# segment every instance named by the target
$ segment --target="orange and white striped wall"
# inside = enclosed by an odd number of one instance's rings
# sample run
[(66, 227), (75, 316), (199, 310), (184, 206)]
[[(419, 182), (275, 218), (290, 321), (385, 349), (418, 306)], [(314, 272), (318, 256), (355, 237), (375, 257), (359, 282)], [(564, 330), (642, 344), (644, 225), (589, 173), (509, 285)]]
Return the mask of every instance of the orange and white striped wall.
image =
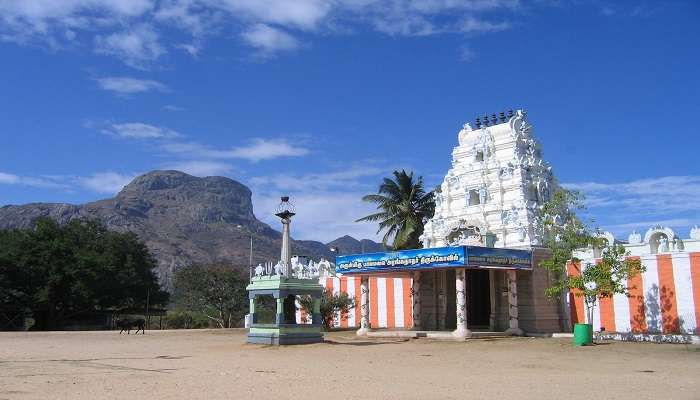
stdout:
[[(395, 276), (373, 276), (369, 278), (370, 323), (373, 328), (409, 328), (413, 327), (412, 314), (412, 300), (411, 293), (412, 281), (411, 277), (394, 275)], [(319, 283), (334, 293), (346, 293), (355, 300), (356, 307), (350, 310), (347, 315), (337, 315), (333, 321), (335, 328), (360, 328), (360, 292), (361, 276), (343, 276), (341, 277), (323, 277), (319, 279)], [(308, 323), (308, 318), (302, 311), (297, 310), (297, 323)]]
[[(583, 298), (575, 296), (575, 293), (569, 293), (570, 314), (572, 323), (592, 323), (594, 330), (625, 333), (700, 334), (700, 252), (674, 252), (670, 253), (636, 256), (646, 268), (645, 272), (630, 279), (627, 283), (630, 297), (618, 293), (612, 298), (603, 298), (599, 300), (593, 316), (593, 321), (587, 321)], [(566, 269), (571, 276), (580, 275), (580, 266), (569, 264)], [(597, 262), (593, 259), (581, 262), (584, 264)]]

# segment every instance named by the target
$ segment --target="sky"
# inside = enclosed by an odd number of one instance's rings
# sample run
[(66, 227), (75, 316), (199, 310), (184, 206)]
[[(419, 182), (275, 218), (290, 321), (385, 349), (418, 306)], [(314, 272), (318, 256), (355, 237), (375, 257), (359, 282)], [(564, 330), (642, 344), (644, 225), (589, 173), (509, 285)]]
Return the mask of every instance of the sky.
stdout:
[(0, 205), (39, 202), (83, 203), (113, 196), (135, 176), (156, 169), (177, 169), (198, 176), (221, 175), (240, 181), (253, 189), (256, 217), (278, 228), (273, 212), (280, 195), (291, 195), (298, 212), (293, 228), (295, 238), (328, 241), (347, 233), (359, 238), (377, 238), (375, 225), (353, 222), (374, 210), (360, 198), (375, 191), (383, 177), (402, 167), (424, 177), (427, 187), (437, 186), (446, 174), (461, 125), (483, 114), (524, 108), (560, 184), (584, 191), (593, 223), (623, 239), (634, 229), (641, 232), (656, 224), (670, 226), (684, 239), (693, 225), (700, 224), (700, 131), (697, 125), (700, 107), (700, 1), (455, 0), (0, 0)]

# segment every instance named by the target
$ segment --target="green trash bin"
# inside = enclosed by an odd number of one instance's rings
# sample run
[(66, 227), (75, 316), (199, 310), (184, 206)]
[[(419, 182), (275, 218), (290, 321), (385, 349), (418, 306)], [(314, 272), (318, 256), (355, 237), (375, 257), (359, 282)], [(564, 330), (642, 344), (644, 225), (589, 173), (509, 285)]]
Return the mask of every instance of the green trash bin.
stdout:
[(593, 329), (592, 324), (575, 324), (574, 329), (574, 346), (586, 346), (592, 344), (593, 334)]

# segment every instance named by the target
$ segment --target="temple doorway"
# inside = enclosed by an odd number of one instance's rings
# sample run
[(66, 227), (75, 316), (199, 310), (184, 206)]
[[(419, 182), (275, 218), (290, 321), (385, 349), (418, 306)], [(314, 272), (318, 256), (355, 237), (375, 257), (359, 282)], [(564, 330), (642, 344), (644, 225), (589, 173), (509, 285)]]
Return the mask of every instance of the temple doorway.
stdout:
[(490, 324), (491, 302), (489, 270), (468, 270), (466, 272), (467, 292), (466, 290), (468, 325), (468, 329), (489, 329)]

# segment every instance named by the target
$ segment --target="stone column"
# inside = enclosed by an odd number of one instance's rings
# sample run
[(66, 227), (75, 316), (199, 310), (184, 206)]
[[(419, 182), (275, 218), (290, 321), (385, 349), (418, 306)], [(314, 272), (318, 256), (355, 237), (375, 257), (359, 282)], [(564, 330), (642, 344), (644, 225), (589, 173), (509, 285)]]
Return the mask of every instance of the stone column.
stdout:
[(249, 299), (249, 322), (251, 325), (255, 323), (257, 323), (257, 319), (255, 311), (255, 299), (254, 297)]
[(467, 327), (466, 291), (466, 276), (464, 268), (458, 268), (455, 273), (456, 277), (456, 329), (453, 333), (454, 336), (460, 339), (465, 339), (472, 336), (472, 332)]
[(413, 329), (416, 330), (421, 330), (422, 326), (421, 317), (421, 307), (420, 286), (421, 272), (416, 270), (413, 274), (413, 285), (411, 289), (412, 301), (412, 307)]
[(358, 336), (362, 336), (367, 334), (369, 330), (370, 309), (369, 302), (369, 278), (366, 276), (361, 276), (361, 317), (360, 324), (361, 326), (357, 333)]
[(312, 323), (312, 324), (316, 325), (320, 325), (323, 323), (322, 318), (320, 307), (321, 303), (321, 298), (319, 297), (315, 297), (314, 296), (313, 301)]
[(282, 298), (276, 298), (276, 324), (279, 325), (284, 323), (284, 299)]
[(282, 236), (281, 259), (283, 266), (282, 275), (286, 277), (290, 277), (291, 261), (291, 248), (290, 231), (290, 227), (291, 219), (282, 219), (283, 229)]
[(524, 336), (524, 331), (518, 327), (518, 310), (517, 287), (517, 279), (516, 270), (507, 270), (508, 293), (509, 315), (509, 327), (504, 333), (515, 336)]
[(436, 270), (436, 283), (437, 307), (436, 311), (437, 323), (437, 330), (445, 330), (446, 328), (447, 301), (446, 290), (447, 284), (446, 271), (442, 270)]
[(489, 330), (493, 332), (496, 328), (497, 323), (496, 322), (497, 310), (496, 306), (497, 302), (497, 293), (500, 294), (500, 288), (496, 284), (496, 280), (497, 272), (493, 270), (489, 270), (489, 277), (490, 307), (489, 326)]

